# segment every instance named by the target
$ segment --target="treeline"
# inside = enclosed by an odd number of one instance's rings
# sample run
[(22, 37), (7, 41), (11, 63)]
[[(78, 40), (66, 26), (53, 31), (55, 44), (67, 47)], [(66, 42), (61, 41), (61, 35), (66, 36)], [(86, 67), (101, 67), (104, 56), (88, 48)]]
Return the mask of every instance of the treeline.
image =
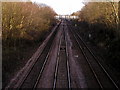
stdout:
[(22, 68), (29, 59), (33, 54), (35, 52), (39, 45), (45, 38), (49, 33), (51, 29), (55, 24), (56, 22), (54, 18), (55, 14), (56, 14), (53, 10), (53, 9), (46, 5), (42, 4), (38, 4), (30, 2), (2, 2), (2, 83), (3, 87), (7, 85), (8, 84), (10, 80), (20, 68)]
[(119, 27), (118, 23), (119, 24), (118, 7), (118, 3), (116, 2), (90, 2), (86, 3), (84, 7), (80, 12), (79, 17), (80, 15), (80, 20), (83, 21), (87, 22), (91, 25), (93, 25), (97, 23), (100, 24), (105, 25), (105, 27), (111, 29), (115, 29), (115, 30), (119, 28), (118, 25)]
[(31, 41), (38, 40), (40, 37), (41, 33), (49, 29), (54, 22), (54, 18), (55, 12), (49, 7), (45, 5), (38, 5), (34, 3), (30, 2), (3, 2), (2, 5), (2, 28), (3, 32), (2, 34), (3, 40), (3, 44), (9, 46), (13, 46), (20, 45), (25, 41)]
[[(101, 47), (102, 48), (104, 48), (107, 53), (105, 55), (106, 58), (106, 62), (115, 67), (119, 70), (118, 68), (120, 68), (120, 15), (119, 17), (120, 10), (119, 12), (120, 6), (120, 1), (119, 3), (117, 2), (86, 2), (84, 7), (83, 7), (81, 11), (79, 11), (79, 21), (82, 22), (82, 26), (88, 26), (88, 27), (85, 34), (86, 34), (91, 41), (93, 43)], [(88, 36), (91, 35), (91, 37)]]

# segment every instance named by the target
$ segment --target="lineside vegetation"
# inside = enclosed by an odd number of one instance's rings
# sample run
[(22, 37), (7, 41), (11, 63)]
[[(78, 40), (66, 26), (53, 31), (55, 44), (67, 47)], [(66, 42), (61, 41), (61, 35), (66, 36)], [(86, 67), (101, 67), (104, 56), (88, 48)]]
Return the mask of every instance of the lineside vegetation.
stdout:
[[(84, 7), (83, 7), (81, 11), (79, 11), (79, 15), (77, 11), (77, 13), (79, 16), (79, 20), (81, 27), (83, 27), (84, 30), (83, 37), (84, 35), (88, 37), (90, 41), (100, 47), (106, 51), (106, 55), (105, 53), (104, 55), (106, 59), (106, 63), (107, 61), (108, 65), (112, 66), (116, 69), (119, 70), (120, 66), (120, 9), (120, 1), (119, 3), (117, 2), (86, 2)], [(91, 35), (91, 37), (88, 36)]]
[[(20, 69), (20, 67), (24, 66), (25, 62), (28, 62), (25, 60), (28, 60), (32, 54), (34, 50), (36, 46), (39, 46), (39, 43), (42, 42), (45, 37), (46, 33), (50, 32), (50, 29), (54, 26), (55, 22), (55, 21), (54, 17), (56, 13), (53, 10), (53, 9), (46, 5), (42, 4), (37, 4), (30, 2), (2, 2), (2, 33), (3, 51), (3, 69), (3, 86), (7, 83), (8, 83), (10, 78), (15, 75), (13, 74)], [(30, 52), (31, 54), (29, 54)]]

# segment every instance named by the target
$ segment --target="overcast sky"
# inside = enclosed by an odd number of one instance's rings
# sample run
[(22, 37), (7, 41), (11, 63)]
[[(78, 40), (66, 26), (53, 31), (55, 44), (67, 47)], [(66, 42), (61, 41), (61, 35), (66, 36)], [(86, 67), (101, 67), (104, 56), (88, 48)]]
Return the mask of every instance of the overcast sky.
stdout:
[(66, 15), (66, 14), (70, 14), (77, 11), (81, 9), (84, 5), (82, 2), (84, 0), (30, 0), (34, 2), (42, 3), (46, 4), (54, 9), (57, 14)]

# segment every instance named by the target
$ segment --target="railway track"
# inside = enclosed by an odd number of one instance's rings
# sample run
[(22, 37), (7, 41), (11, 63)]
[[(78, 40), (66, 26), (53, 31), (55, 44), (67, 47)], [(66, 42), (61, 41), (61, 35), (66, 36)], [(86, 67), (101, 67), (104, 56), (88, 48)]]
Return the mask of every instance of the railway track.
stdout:
[(67, 46), (66, 37), (65, 33), (66, 35), (64, 28), (64, 23), (62, 27), (63, 28), (62, 32), (63, 31), (60, 39), (59, 50), (58, 51), (56, 64), (54, 77), (53, 90), (57, 88), (69, 88), (70, 89), (71, 88), (70, 79), (70, 71), (69, 67), (70, 69), (69, 60)]
[(119, 88), (116, 83), (111, 77), (104, 67), (99, 61), (98, 59), (94, 54), (89, 48), (86, 44), (82, 39), (81, 37), (76, 31), (70, 23), (68, 26), (70, 31), (73, 35), (73, 36), (75, 39), (78, 45), (80, 50), (81, 50), (83, 55), (91, 70), (93, 74), (96, 81), (97, 84), (98, 82), (99, 87), (97, 88), (115, 88), (119, 89)]
[(19, 89), (24, 88), (36, 88), (36, 87), (41, 76), (44, 69), (50, 53), (49, 53), (51, 49), (52, 44), (54, 43), (54, 39), (58, 31), (59, 27), (61, 23), (57, 24), (57, 25), (55, 29), (53, 33), (52, 31), (52, 34), (44, 47), (44, 49), (43, 47), (41, 53), (38, 57), (37, 55), (37, 60), (32, 65), (28, 71), (24, 76), (24, 77), (20, 79), (16, 85), (10, 87), (19, 88)]

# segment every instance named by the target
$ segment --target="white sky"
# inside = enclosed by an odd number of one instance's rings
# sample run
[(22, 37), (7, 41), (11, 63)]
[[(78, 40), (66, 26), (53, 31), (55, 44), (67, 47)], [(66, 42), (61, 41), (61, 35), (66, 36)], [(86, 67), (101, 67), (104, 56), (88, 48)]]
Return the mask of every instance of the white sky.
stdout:
[(57, 14), (66, 15), (66, 14), (70, 14), (74, 12), (78, 11), (85, 5), (81, 2), (84, 0), (32, 0), (30, 1), (41, 3), (47, 4), (49, 6), (54, 9)]

